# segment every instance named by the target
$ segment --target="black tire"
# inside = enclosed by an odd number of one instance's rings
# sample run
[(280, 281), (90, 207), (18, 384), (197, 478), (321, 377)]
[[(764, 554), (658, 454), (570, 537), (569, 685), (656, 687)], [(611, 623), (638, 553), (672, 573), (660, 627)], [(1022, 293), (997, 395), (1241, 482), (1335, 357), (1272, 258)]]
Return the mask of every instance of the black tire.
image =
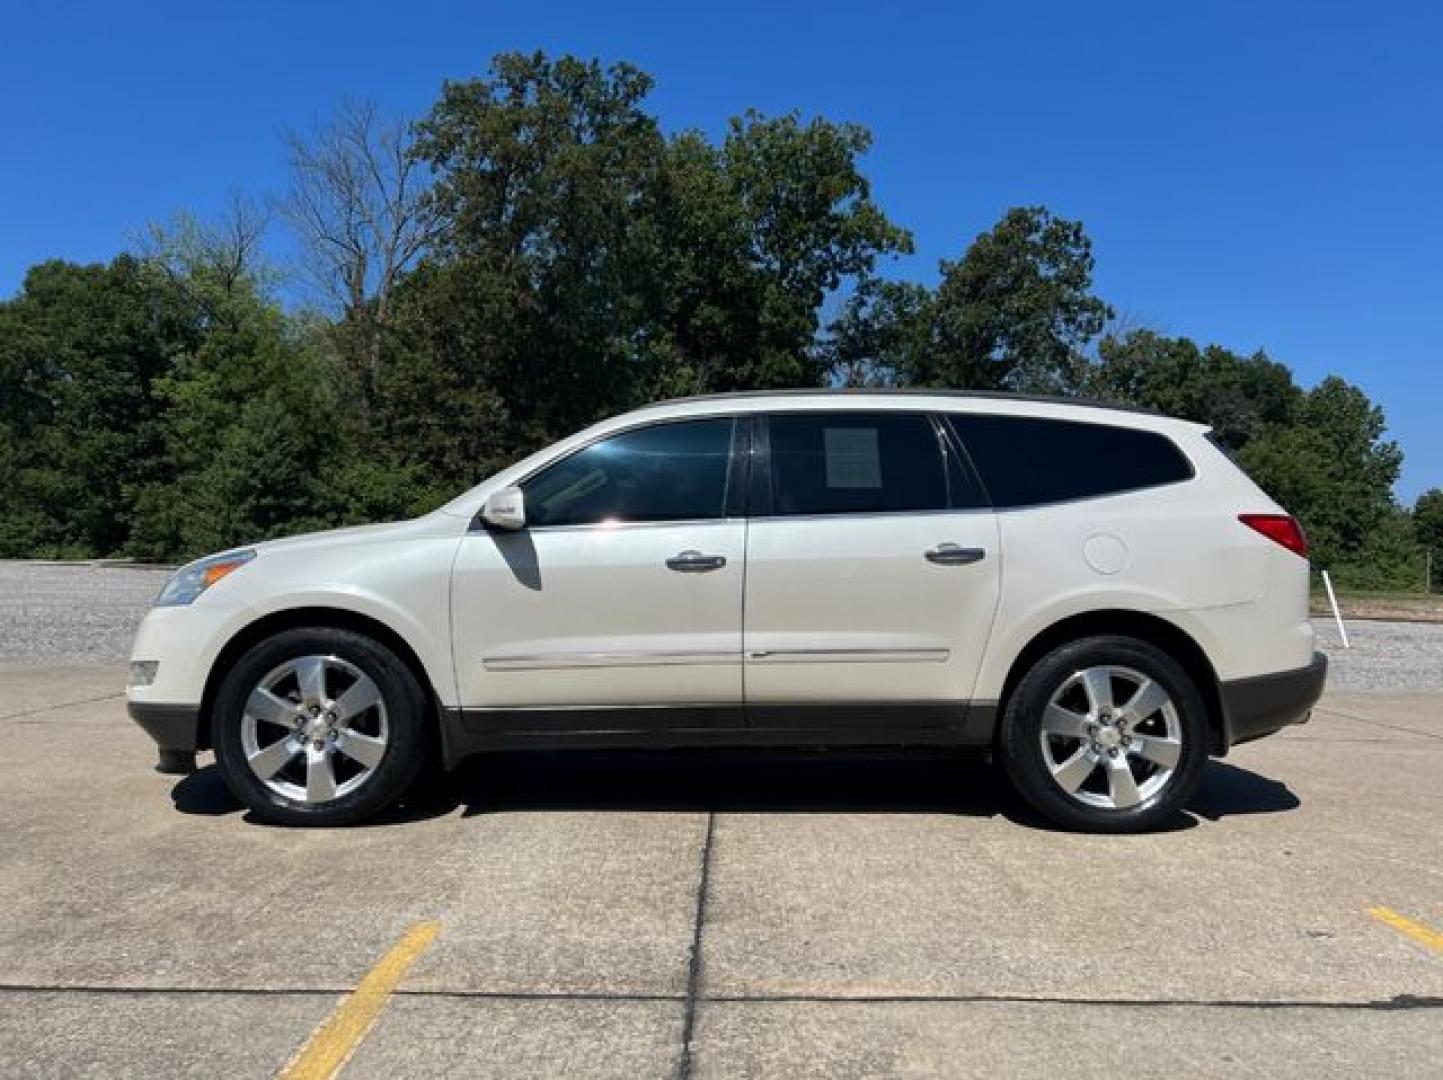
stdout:
[[(1070, 830), (1106, 833), (1147, 832), (1174, 823), (1199, 786), (1208, 755), (1208, 726), (1206, 706), (1196, 685), (1184, 668), (1164, 651), (1142, 640), (1112, 635), (1083, 638), (1060, 646), (1040, 658), (1018, 683), (1007, 701), (999, 735), (1000, 753), (1007, 776), (1026, 801), (1049, 820)], [(1079, 672), (1102, 666), (1128, 668), (1158, 682), (1167, 693), (1178, 718), (1182, 745), (1176, 764), (1160, 789), (1128, 808), (1108, 808), (1086, 805), (1055, 782), (1042, 748), (1043, 715), (1054, 694)], [(1107, 776), (1104, 761), (1088, 783), (1106, 784)], [(1148, 762), (1139, 762), (1140, 769), (1149, 769)]]
[[(234, 665), (223, 680), (214, 703), (213, 735), (217, 764), (230, 791), (262, 821), (293, 826), (342, 826), (364, 821), (397, 801), (416, 779), (426, 759), (428, 747), (427, 695), (408, 666), (382, 644), (362, 634), (333, 628), (301, 628), (284, 631), (253, 646)], [(270, 672), (288, 661), (307, 656), (335, 657), (357, 668), (375, 683), (386, 711), (387, 726), (385, 751), (365, 782), (354, 790), (315, 805), (280, 794), (263, 783), (247, 762), (241, 732), (246, 702), (253, 689)]]

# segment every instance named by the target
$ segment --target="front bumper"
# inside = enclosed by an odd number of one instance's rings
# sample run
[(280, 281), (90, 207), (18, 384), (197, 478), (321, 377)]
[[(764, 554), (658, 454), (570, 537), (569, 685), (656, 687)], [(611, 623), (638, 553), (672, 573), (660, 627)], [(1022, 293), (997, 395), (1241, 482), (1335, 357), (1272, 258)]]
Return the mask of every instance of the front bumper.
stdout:
[(157, 743), (159, 754), (156, 770), (163, 773), (184, 774), (194, 771), (196, 750), (201, 749), (199, 707), (190, 705), (146, 703), (131, 700), (127, 706), (128, 714)]
[(1316, 651), (1310, 664), (1294, 670), (1222, 682), (1220, 688), (1225, 734), (1225, 745), (1230, 747), (1268, 735), (1290, 725), (1306, 722), (1313, 706), (1321, 696), (1326, 679), (1327, 657)]

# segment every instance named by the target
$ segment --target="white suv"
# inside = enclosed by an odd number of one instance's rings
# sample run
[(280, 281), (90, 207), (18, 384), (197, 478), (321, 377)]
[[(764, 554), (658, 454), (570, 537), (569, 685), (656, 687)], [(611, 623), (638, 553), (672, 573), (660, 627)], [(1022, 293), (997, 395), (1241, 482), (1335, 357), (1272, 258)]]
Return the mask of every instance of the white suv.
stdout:
[(267, 542), (198, 561), (176, 572), (139, 630), (131, 665), (129, 712), (159, 744), (161, 771), (191, 770), (196, 750), (212, 748), (230, 789), (264, 820), (335, 825), (365, 818), (400, 798), (434, 747), (448, 768), (474, 752), (511, 747), (786, 745), (945, 745), (994, 751), (1023, 796), (1047, 817), (1072, 828), (1141, 831), (1173, 817), (1194, 793), (1209, 755), (1306, 719), (1326, 676), (1308, 617), (1309, 571), (1301, 529), (1190, 422), (1087, 404), (944, 393), (808, 392), (715, 396), (660, 404), (603, 422), (508, 468), (436, 512), (414, 520)]

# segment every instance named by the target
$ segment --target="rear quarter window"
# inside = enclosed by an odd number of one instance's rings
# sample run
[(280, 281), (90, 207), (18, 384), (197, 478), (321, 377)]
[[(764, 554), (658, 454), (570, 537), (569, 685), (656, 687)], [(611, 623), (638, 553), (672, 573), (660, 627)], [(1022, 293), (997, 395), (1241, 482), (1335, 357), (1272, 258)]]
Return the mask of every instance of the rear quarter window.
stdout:
[(1172, 441), (1159, 433), (1097, 423), (1030, 417), (966, 414), (950, 414), (949, 421), (970, 456), (995, 507), (1002, 508), (1039, 505), (1097, 497), (1186, 481), (1195, 475), (1190, 461)]

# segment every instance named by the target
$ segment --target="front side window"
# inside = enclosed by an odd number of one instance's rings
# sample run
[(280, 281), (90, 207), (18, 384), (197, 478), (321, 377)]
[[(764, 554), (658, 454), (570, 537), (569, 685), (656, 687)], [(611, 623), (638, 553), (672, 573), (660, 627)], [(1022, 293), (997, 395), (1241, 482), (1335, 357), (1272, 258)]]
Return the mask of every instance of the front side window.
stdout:
[(1195, 474), (1189, 461), (1170, 439), (1156, 432), (1104, 424), (1032, 417), (952, 413), (951, 421), (996, 508), (1029, 506), (1103, 496), (1187, 480)]
[(943, 446), (930, 418), (921, 414), (844, 412), (780, 414), (769, 418), (771, 513), (778, 515), (806, 515), (940, 510), (949, 507), (948, 469)]
[(528, 525), (537, 527), (610, 523), (698, 520), (725, 516), (734, 422), (730, 417), (652, 425), (600, 440), (576, 452), (522, 484)]

